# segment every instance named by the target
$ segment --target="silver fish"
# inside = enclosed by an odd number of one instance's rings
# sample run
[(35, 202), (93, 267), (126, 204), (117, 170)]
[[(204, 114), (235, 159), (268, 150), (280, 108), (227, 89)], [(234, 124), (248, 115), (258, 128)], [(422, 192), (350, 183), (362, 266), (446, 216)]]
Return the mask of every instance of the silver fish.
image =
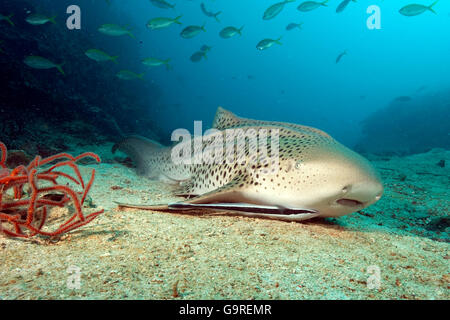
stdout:
[(28, 56), (24, 59), (24, 63), (28, 66), (35, 69), (49, 69), (56, 68), (61, 74), (65, 75), (65, 73), (62, 68), (62, 64), (56, 64), (49, 60), (40, 56)]
[(147, 23), (147, 27), (152, 30), (164, 28), (168, 27), (173, 24), (177, 24), (181, 25), (182, 23), (178, 20), (182, 17), (181, 15), (174, 18), (169, 18), (161, 17), (152, 19)]
[(302, 27), (303, 23), (290, 23), (286, 26), (286, 30), (288, 30), (289, 31), (294, 29), (295, 28), (302, 29)]
[(50, 17), (37, 13), (33, 13), (35, 14), (31, 14), (25, 19), (26, 21), (27, 22), (32, 25), (43, 25), (49, 22), (56, 24), (55, 17), (56, 19), (56, 16), (52, 16)]
[(102, 24), (98, 29), (99, 32), (110, 36), (117, 36), (128, 35), (133, 38), (135, 38), (135, 37), (131, 32), (130, 30), (125, 27), (114, 24)]
[(351, 1), (356, 2), (356, 0), (343, 0), (338, 6), (336, 10), (336, 13), (340, 13), (345, 10), (345, 9), (348, 5), (350, 2)]
[(306, 1), (300, 4), (297, 8), (298, 11), (305, 12), (311, 11), (315, 9), (316, 9), (321, 6), (327, 6), (327, 2), (330, 0), (326, 0), (322, 2), (310, 1)]
[(122, 80), (133, 80), (138, 79), (143, 80), (143, 78), (145, 75), (145, 73), (138, 74), (134, 72), (127, 70), (120, 70), (116, 75), (116, 77)]
[(215, 13), (207, 10), (205, 4), (202, 2), (200, 6), (203, 13), (208, 17), (212, 17), (218, 22), (220, 22), (219, 18), (218, 20), (218, 15), (222, 13), (222, 11), (219, 11)]
[(206, 32), (206, 31), (203, 24), (203, 26), (190, 25), (192, 26), (188, 26), (182, 30), (180, 34), (182, 38), (188, 39), (192, 38), (199, 34), (201, 31)]
[(219, 34), (221, 38), (227, 39), (232, 37), (236, 35), (237, 34), (242, 35), (242, 31), (244, 27), (243, 25), (240, 29), (230, 26), (222, 29)]
[(15, 25), (11, 19), (14, 15), (15, 14), (11, 14), (7, 16), (0, 14), (0, 21), (7, 21), (11, 26), (15, 26)]
[(338, 64), (340, 62), (343, 57), (343, 56), (347, 55), (347, 51), (345, 49), (345, 51), (339, 54), (336, 59), (336, 64)]
[(431, 5), (427, 6), (419, 4), (413, 4), (407, 5), (403, 7), (399, 10), (400, 14), (404, 15), (405, 16), (416, 16), (421, 14), (427, 11), (430, 11), (436, 14), (436, 13), (433, 8), (439, 1), (439, 0), (435, 1)]
[(117, 64), (117, 62), (118, 56), (112, 56), (100, 50), (96, 49), (90, 49), (85, 52), (85, 54), (86, 56), (95, 61), (100, 62), (111, 61)]
[(265, 50), (271, 47), (275, 44), (279, 44), (280, 46), (282, 43), (280, 41), (282, 37), (278, 37), (280, 38), (274, 40), (272, 39), (264, 39), (259, 42), (256, 47), (259, 50)]
[(207, 57), (206, 52), (201, 50), (194, 53), (190, 58), (191, 61), (194, 62), (198, 62), (202, 60), (203, 59), (207, 59)]
[(164, 0), (150, 0), (151, 3), (157, 7), (164, 9), (169, 9), (169, 8), (173, 9), (175, 8), (175, 4), (171, 4), (167, 2)]
[(285, 0), (285, 1), (278, 3), (272, 5), (266, 9), (263, 15), (263, 20), (269, 20), (275, 18), (284, 8), (285, 4), (289, 3), (290, 2), (294, 2), (297, 0)]

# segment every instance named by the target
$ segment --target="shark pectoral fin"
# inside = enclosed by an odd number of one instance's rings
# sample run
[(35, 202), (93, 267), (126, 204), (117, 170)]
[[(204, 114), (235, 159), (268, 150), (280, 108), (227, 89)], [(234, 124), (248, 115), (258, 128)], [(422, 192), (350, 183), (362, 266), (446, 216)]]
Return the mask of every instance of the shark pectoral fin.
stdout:
[(261, 205), (249, 203), (202, 203), (198, 204), (186, 202), (180, 202), (176, 203), (172, 203), (168, 205), (168, 209), (181, 210), (190, 210), (207, 209), (225, 211), (230, 211), (242, 213), (258, 214), (263, 215), (267, 214), (272, 215), (290, 216), (291, 215), (306, 215), (309, 219), (312, 215), (316, 216), (318, 214), (315, 210), (300, 208), (287, 208), (276, 206)]
[(166, 204), (149, 205), (133, 204), (123, 203), (115, 201), (114, 202), (118, 205), (119, 209), (128, 208), (137, 209), (148, 210), (165, 211), (169, 210), (168, 205)]
[(188, 180), (181, 181), (177, 186), (173, 188), (172, 193), (175, 196), (179, 197), (190, 198), (196, 197), (199, 195), (193, 191), (194, 189), (194, 183), (192, 179), (188, 179)]

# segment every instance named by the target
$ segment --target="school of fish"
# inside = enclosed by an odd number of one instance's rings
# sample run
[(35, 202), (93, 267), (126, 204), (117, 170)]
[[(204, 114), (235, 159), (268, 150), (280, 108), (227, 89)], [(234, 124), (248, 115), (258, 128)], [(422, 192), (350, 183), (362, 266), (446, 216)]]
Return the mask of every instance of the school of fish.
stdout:
[[(48, 58), (36, 55), (25, 56), (23, 62), (32, 69), (57, 69), (62, 75), (66, 75), (63, 69), (64, 62), (57, 63)], [(423, 4), (414, 3), (403, 6), (399, 10), (399, 14), (408, 17), (417, 16), (429, 12), (436, 14), (435, 7), (440, 1), (436, 0), (430, 4)], [(97, 28), (98, 32), (111, 37), (128, 36), (133, 39), (137, 38), (128, 26), (111, 23), (104, 23)], [(152, 31), (168, 28), (174, 25), (183, 25), (182, 21), (183, 15), (168, 17), (156, 17), (149, 19), (145, 26)], [(85, 56), (94, 61), (99, 63), (112, 62), (118, 65), (119, 56), (110, 54), (98, 48), (91, 48), (84, 52)], [(40, 12), (32, 12), (24, 20), (29, 24), (36, 27), (42, 27), (48, 23), (57, 25), (56, 16)], [(276, 18), (279, 14), (298, 0), (285, 0), (271, 5), (262, 13), (262, 20), (268, 21)], [(331, 6), (329, 0), (321, 1), (301, 1), (295, 9), (303, 14)], [(180, 33), (180, 37), (184, 39), (191, 39), (207, 32), (206, 23), (184, 26)], [(244, 23), (240, 27), (226, 24), (220, 31), (218, 36), (223, 39), (229, 39), (243, 35)], [(173, 66), (169, 65), (170, 58), (149, 57), (142, 60), (143, 65), (152, 68), (166, 65), (167, 70), (171, 70)], [(277, 45), (281, 45), (281, 35), (276, 38), (263, 38), (256, 45), (256, 50), (263, 51)], [(120, 70), (116, 75), (119, 80), (143, 80), (145, 73), (134, 72), (129, 70)], [(221, 23), (218, 16), (224, 14), (223, 10), (213, 11), (202, 1), (199, 8), (205, 17), (214, 19), (217, 23)], [(207, 53), (211, 50), (212, 46), (204, 45), (201, 49), (193, 53), (190, 57), (190, 61), (196, 63), (207, 59)], [(158, 8), (175, 10), (177, 4), (162, 0), (149, 0), (150, 4)], [(335, 11), (339, 14), (346, 10), (352, 3), (357, 3), (357, 0), (339, 0)], [(16, 27), (14, 20), (14, 13), (8, 14), (0, 13), (0, 24), (3, 20), (12, 27)], [(285, 26), (285, 31), (302, 30), (304, 26), (303, 22), (291, 22)], [(336, 64), (341, 62), (342, 58), (347, 55), (347, 50), (343, 50), (336, 58)], [(105, 0), (108, 5), (112, 4), (112, 0)], [(4, 52), (5, 48), (0, 48), (0, 53)]]

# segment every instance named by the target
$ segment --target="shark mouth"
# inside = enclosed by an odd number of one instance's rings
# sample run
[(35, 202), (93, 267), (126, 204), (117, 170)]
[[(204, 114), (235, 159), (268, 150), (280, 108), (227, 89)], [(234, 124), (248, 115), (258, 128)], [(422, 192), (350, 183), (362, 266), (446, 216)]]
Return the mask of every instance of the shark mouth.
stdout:
[(360, 201), (352, 199), (349, 199), (343, 198), (336, 201), (336, 202), (341, 205), (345, 206), (352, 207), (364, 206), (364, 203)]

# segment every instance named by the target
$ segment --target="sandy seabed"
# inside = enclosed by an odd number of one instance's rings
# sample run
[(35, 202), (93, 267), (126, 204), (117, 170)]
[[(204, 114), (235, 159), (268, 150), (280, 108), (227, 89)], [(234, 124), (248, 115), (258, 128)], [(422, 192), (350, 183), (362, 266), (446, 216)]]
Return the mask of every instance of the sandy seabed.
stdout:
[[(176, 200), (171, 196), (167, 186), (136, 176), (133, 170), (114, 162), (109, 146), (87, 148), (99, 153), (104, 161), (101, 165), (80, 166), (86, 175), (95, 167), (97, 171), (97, 178), (90, 193), (95, 209), (104, 208), (105, 212), (90, 224), (63, 236), (59, 241), (54, 242), (38, 237), (29, 240), (13, 239), (0, 235), (0, 299), (450, 299), (449, 211), (450, 205), (450, 151), (436, 149), (427, 153), (404, 157), (371, 157), (372, 161), (381, 173), (385, 184), (385, 194), (378, 203), (360, 212), (336, 219), (317, 219), (300, 223), (222, 215), (197, 215), (175, 214), (130, 209), (119, 211), (114, 201), (137, 203), (164, 203)], [(441, 160), (446, 160), (446, 168), (436, 165)], [(85, 150), (75, 150), (74, 155)]]

